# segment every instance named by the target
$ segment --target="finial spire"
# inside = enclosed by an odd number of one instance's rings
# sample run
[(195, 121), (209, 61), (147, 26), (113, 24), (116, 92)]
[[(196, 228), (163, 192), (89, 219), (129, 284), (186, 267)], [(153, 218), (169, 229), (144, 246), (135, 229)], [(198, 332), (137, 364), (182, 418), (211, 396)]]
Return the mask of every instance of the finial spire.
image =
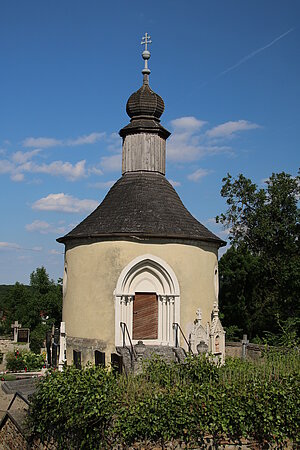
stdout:
[(148, 59), (149, 61), (151, 55), (149, 51), (148, 50), (148, 44), (152, 44), (151, 37), (146, 31), (145, 36), (142, 37), (141, 45), (145, 45), (145, 48), (142, 54), (143, 60), (144, 58), (145, 63), (144, 70), (143, 68), (142, 72), (144, 76), (144, 84), (148, 84), (149, 80), (149, 75), (151, 72), (149, 68), (148, 67)]

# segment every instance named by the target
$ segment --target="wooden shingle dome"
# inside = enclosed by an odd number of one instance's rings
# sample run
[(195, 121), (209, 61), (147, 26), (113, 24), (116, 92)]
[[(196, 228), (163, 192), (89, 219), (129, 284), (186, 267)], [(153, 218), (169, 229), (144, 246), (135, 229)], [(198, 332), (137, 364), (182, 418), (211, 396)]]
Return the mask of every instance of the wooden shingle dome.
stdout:
[(129, 117), (132, 118), (143, 116), (151, 117), (159, 119), (163, 113), (164, 109), (164, 103), (162, 98), (151, 89), (147, 83), (143, 83), (142, 87), (137, 91), (132, 94), (128, 100), (126, 107), (126, 111)]

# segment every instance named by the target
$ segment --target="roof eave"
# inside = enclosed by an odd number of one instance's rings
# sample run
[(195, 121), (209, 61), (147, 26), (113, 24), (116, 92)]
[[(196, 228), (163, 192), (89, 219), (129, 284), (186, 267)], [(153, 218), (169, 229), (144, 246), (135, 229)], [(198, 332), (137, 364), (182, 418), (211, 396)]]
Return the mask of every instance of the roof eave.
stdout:
[(218, 245), (218, 247), (223, 247), (227, 245), (227, 242), (217, 237), (202, 237), (191, 235), (166, 234), (150, 233), (134, 233), (102, 233), (78, 235), (77, 236), (67, 235), (56, 239), (57, 242), (65, 244), (73, 240), (105, 238), (123, 238), (134, 238), (138, 239), (145, 238), (154, 238), (173, 239), (194, 240), (214, 243)]

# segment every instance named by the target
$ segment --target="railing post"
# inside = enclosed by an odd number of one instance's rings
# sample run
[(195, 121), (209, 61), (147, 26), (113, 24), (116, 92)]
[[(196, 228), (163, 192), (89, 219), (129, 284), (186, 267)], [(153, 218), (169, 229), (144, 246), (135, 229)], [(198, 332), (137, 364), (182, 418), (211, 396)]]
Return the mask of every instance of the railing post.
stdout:
[(136, 355), (133, 345), (128, 329), (127, 324), (123, 322), (120, 322), (120, 324), (123, 336), (123, 348), (127, 347), (126, 346), (126, 339), (125, 332), (127, 332), (127, 336), (129, 341), (130, 347), (130, 354), (132, 359), (132, 354), (137, 360)]
[(178, 325), (177, 323), (173, 323), (173, 327), (175, 334), (175, 347), (178, 347)]
[(189, 334), (188, 345), (189, 353), (192, 353), (191, 342), (191, 334)]

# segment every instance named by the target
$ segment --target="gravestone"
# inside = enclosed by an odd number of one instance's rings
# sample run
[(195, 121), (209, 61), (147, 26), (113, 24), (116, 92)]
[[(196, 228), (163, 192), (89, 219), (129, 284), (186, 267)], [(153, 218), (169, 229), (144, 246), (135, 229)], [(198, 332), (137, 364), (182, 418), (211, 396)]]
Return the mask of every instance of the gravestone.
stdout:
[(57, 368), (58, 364), (59, 348), (60, 330), (57, 328), (55, 328), (54, 333), (52, 348), (52, 367)]
[(81, 369), (81, 352), (76, 350), (73, 350), (73, 360), (74, 364), (77, 369)]
[(18, 342), (18, 329), (22, 327), (22, 324), (19, 324), (18, 321), (15, 321), (14, 324), (11, 324), (11, 328), (13, 329), (14, 337), (14, 342)]
[(96, 350), (95, 353), (95, 365), (97, 366), (101, 365), (99, 366), (105, 367), (105, 352), (103, 352)]
[(46, 340), (47, 358), (47, 362), (50, 367), (51, 365), (51, 355), (52, 337), (52, 333), (51, 331), (47, 331), (46, 334)]
[(29, 343), (30, 328), (20, 328), (19, 327), (18, 332), (17, 342), (28, 343)]

